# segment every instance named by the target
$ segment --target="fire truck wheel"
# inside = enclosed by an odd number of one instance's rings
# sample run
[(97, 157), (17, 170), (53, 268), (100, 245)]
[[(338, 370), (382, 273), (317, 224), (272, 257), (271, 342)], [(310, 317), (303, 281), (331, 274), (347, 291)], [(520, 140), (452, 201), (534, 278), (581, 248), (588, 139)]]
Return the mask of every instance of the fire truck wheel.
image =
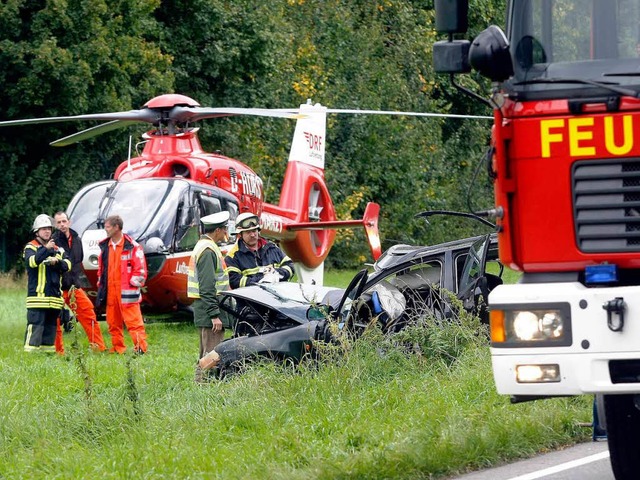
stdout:
[(608, 443), (611, 463), (616, 480), (628, 480), (637, 479), (640, 471), (640, 409), (635, 405), (640, 405), (640, 395), (604, 395)]

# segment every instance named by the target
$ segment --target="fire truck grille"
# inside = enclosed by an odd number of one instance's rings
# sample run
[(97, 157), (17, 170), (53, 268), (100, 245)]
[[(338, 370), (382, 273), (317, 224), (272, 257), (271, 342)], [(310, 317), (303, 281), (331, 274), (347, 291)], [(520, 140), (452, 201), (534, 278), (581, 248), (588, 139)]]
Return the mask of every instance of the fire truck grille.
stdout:
[(617, 159), (597, 161), (581, 161), (573, 165), (572, 176), (574, 220), (576, 232), (576, 239), (580, 250), (586, 253), (609, 252), (640, 252), (640, 159)]
[(609, 371), (612, 383), (616, 384), (621, 383), (640, 383), (640, 360), (636, 359), (632, 359), (628, 360), (611, 360), (609, 363)]

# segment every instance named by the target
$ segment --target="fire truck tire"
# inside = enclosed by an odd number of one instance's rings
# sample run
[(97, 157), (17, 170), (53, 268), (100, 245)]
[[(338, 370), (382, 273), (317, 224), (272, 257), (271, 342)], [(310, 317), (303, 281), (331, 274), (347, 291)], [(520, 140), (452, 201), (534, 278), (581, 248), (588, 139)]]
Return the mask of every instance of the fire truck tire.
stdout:
[(635, 395), (604, 395), (608, 443), (611, 464), (616, 480), (630, 480), (637, 479), (640, 471), (640, 410), (636, 407), (634, 399)]

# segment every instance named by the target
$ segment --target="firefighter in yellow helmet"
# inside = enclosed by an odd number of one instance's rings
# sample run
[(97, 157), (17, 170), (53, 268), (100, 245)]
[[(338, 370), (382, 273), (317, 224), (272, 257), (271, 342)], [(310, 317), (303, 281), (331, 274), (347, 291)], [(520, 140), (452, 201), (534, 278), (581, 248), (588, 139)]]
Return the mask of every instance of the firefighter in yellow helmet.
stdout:
[(294, 263), (277, 245), (259, 236), (260, 223), (257, 215), (248, 212), (239, 215), (236, 220), (235, 227), (235, 232), (238, 236), (236, 244), (229, 252), (225, 260), (231, 288), (235, 288), (253, 285), (261, 283), (274, 283), (291, 280), (294, 273)]

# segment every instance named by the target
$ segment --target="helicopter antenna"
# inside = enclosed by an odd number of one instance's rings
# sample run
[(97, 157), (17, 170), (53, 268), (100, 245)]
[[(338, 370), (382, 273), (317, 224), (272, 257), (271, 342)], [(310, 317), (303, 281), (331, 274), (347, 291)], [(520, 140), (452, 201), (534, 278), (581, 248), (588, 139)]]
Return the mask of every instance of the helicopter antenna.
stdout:
[(130, 170), (131, 168), (131, 162), (132, 144), (132, 137), (130, 134), (129, 141), (128, 153), (127, 166), (127, 170)]

